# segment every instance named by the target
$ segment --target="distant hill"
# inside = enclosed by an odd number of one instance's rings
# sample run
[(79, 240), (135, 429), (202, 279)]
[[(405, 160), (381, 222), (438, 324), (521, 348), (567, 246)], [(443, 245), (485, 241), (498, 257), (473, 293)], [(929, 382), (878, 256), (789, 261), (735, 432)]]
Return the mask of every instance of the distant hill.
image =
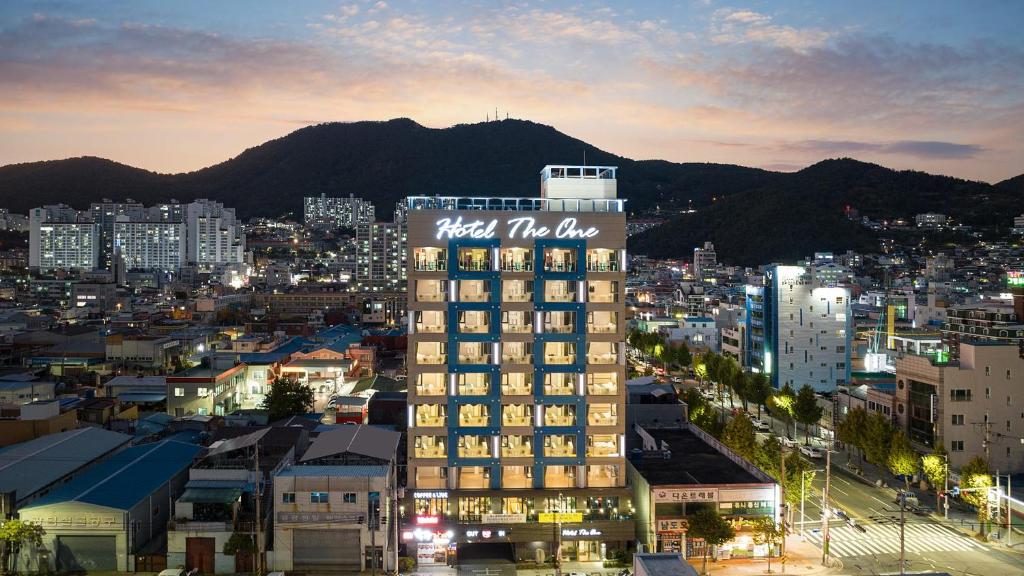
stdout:
[(752, 258), (778, 258), (809, 253), (804, 247), (843, 249), (871, 242), (864, 231), (842, 219), (842, 207), (849, 204), (866, 215), (907, 216), (928, 210), (957, 214), (970, 221), (989, 223), (1024, 211), (1024, 191), (1012, 179), (997, 186), (914, 172), (900, 172), (851, 160), (825, 161), (792, 175), (724, 164), (674, 163), (657, 160), (636, 161), (605, 152), (547, 126), (526, 121), (508, 120), (430, 129), (404, 118), (381, 122), (330, 123), (308, 127), (250, 149), (229, 160), (191, 173), (160, 174), (93, 157), (0, 166), (0, 206), (22, 214), (34, 206), (62, 202), (80, 208), (106, 197), (118, 200), (129, 197), (146, 204), (173, 199), (213, 198), (235, 207), (241, 217), (301, 214), (303, 196), (352, 194), (374, 201), (379, 219), (389, 219), (395, 202), (409, 195), (529, 196), (539, 193), (539, 170), (546, 164), (580, 164), (586, 155), (587, 163), (619, 166), (619, 191), (633, 214), (658, 208), (672, 213), (692, 203), (701, 210), (636, 239), (634, 249), (661, 256), (685, 254), (707, 238), (716, 242), (725, 261), (748, 262)]

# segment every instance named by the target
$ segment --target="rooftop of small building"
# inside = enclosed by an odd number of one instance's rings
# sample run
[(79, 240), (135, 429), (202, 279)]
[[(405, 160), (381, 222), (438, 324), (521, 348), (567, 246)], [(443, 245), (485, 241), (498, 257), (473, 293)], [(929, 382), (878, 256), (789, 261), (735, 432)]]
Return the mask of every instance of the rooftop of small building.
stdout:
[(666, 442), (672, 455), (668, 459), (656, 458), (630, 459), (631, 463), (644, 478), (652, 485), (683, 485), (764, 483), (755, 476), (720, 452), (689, 430), (685, 429), (652, 429), (645, 429), (658, 442)]
[(320, 465), (297, 465), (286, 468), (277, 475), (280, 477), (300, 477), (323, 476), (356, 477), (385, 477), (389, 467), (381, 465), (328, 466)]

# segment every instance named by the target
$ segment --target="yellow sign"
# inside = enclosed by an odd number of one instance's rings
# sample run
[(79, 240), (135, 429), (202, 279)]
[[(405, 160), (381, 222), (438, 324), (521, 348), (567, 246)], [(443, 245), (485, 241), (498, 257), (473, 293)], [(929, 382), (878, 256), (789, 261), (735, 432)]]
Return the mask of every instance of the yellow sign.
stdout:
[(583, 512), (563, 512), (561, 513), (538, 513), (538, 519), (540, 523), (579, 523), (583, 521)]

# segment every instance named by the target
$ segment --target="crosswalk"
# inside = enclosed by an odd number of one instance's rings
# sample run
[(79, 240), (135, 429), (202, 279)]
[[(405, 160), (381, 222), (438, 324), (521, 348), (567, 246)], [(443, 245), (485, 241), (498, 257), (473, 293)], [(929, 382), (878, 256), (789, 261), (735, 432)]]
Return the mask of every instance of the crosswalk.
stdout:
[[(838, 558), (890, 554), (899, 554), (900, 546), (899, 525), (864, 525), (865, 533), (848, 526), (830, 527), (830, 554)], [(908, 553), (947, 552), (975, 550), (985, 550), (984, 546), (962, 535), (936, 524), (909, 524), (905, 525), (905, 549)], [(822, 535), (819, 530), (805, 535), (806, 539), (818, 547), (822, 547)]]

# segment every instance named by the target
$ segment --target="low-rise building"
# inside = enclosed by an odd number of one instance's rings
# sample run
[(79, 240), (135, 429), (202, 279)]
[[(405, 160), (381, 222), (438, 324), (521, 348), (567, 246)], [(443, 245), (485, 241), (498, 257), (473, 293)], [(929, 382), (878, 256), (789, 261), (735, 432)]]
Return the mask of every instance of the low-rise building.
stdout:
[(245, 364), (224, 366), (197, 366), (172, 375), (167, 376), (167, 412), (176, 417), (194, 415), (215, 415), (222, 416), (231, 412), (241, 405), (244, 392)]

